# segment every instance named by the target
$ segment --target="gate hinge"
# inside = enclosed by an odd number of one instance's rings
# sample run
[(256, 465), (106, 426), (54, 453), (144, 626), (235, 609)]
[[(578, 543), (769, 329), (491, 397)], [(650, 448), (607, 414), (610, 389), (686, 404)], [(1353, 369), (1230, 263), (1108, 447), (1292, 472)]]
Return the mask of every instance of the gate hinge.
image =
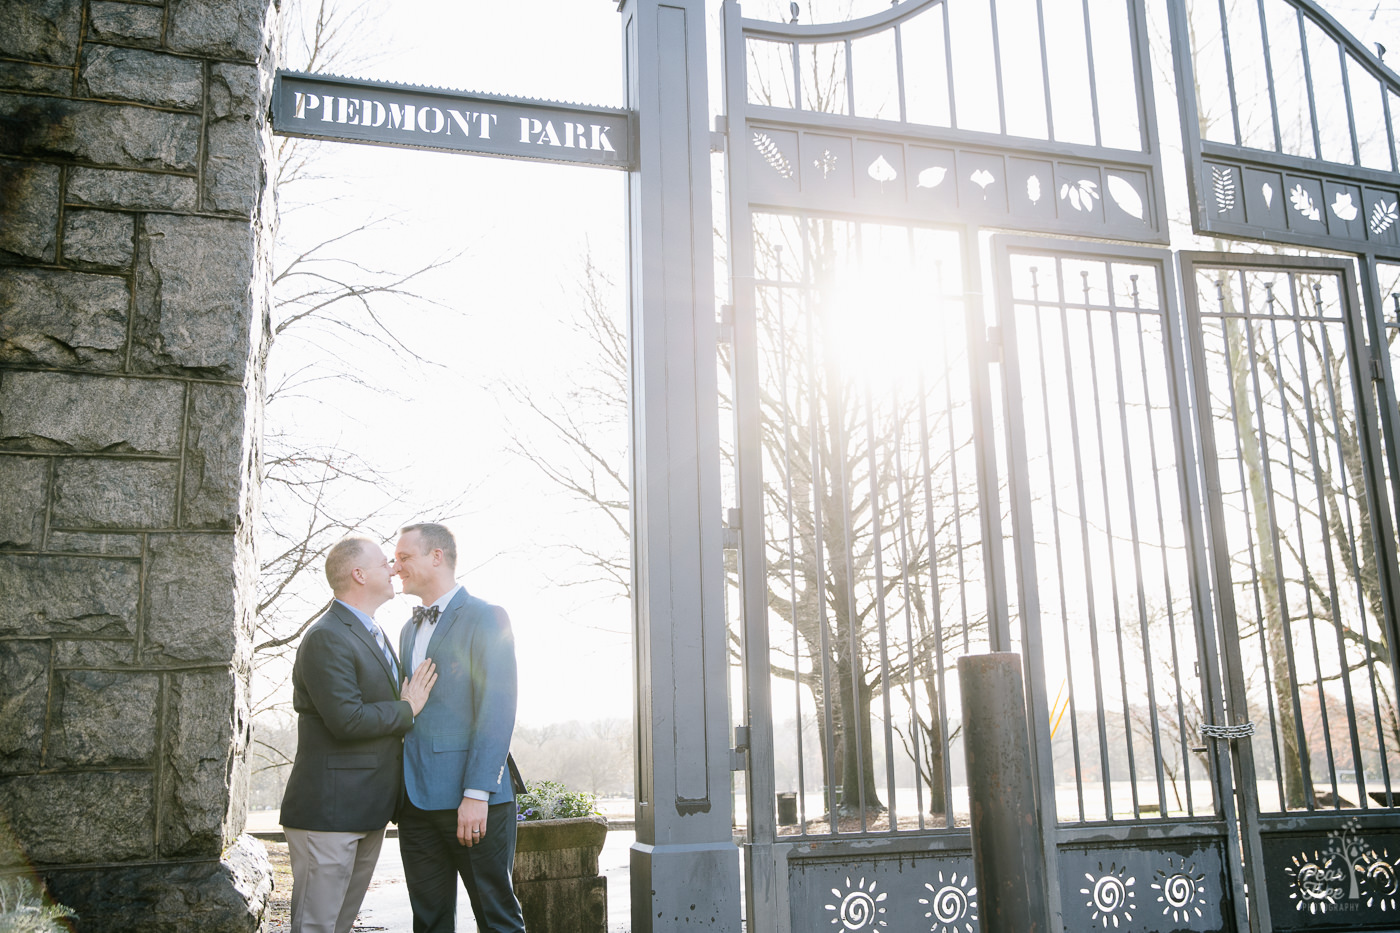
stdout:
[(745, 726), (736, 726), (734, 730), (734, 747), (730, 749), (730, 771), (743, 771), (747, 766), (747, 755), (749, 748), (749, 728)]
[(710, 136), (710, 153), (725, 153), (728, 131), (728, 124), (727, 117), (723, 115), (715, 115), (715, 127)]
[(720, 344), (732, 345), (734, 341), (734, 320), (735, 316), (733, 304), (721, 304), (720, 309), (720, 315), (717, 323), (718, 329), (717, 339)]
[(738, 550), (740, 546), (740, 530), (742, 526), (741, 510), (737, 508), (727, 509), (726, 521), (722, 529), (722, 547), (727, 550)]
[(1001, 326), (996, 325), (986, 327), (986, 343), (989, 348), (989, 357), (992, 362), (1002, 362), (1003, 358), (1003, 338)]

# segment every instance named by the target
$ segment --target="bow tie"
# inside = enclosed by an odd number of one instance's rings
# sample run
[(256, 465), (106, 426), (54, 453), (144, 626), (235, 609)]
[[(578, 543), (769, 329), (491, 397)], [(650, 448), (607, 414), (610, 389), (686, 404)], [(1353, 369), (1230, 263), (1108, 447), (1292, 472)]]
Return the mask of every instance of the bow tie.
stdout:
[(439, 608), (435, 607), (429, 607), (420, 606), (413, 607), (411, 622), (416, 626), (422, 623), (434, 624), (438, 619), (440, 612)]

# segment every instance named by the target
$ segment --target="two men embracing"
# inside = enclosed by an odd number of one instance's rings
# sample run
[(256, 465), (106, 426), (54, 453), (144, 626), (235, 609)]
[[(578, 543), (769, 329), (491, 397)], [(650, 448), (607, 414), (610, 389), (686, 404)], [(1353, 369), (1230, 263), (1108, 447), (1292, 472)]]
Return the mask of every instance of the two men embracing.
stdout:
[[(456, 543), (451, 531), (439, 523), (420, 523), (403, 527), (391, 562), (370, 538), (350, 537), (331, 548), (325, 573), (336, 599), (303, 637), (293, 670), (293, 704), (298, 716), (298, 748), (280, 811), (293, 867), (292, 933), (349, 933), (367, 889), (389, 820), (396, 820), (415, 933), (451, 933), (455, 928), (457, 877), (461, 877), (482, 933), (524, 933), (523, 919), (511, 883), (516, 827), (514, 790), (507, 762), (517, 700), (515, 645), (506, 611), (470, 595), (455, 579)], [(372, 616), (393, 594), (393, 576), (399, 576), (403, 592), (422, 601), (400, 634), (397, 654)]]

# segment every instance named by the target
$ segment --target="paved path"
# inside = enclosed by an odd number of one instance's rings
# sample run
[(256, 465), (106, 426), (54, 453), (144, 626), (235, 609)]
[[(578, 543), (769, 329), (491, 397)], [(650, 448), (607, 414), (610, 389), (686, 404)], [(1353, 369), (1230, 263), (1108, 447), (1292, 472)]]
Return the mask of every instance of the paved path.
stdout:
[[(385, 839), (374, 877), (361, 909), (354, 931), (368, 933), (412, 933), (412, 921), (397, 837)], [(607, 877), (608, 933), (628, 933), (630, 928), (629, 849), (635, 838), (634, 831), (614, 830), (609, 832), (599, 860), (599, 871)], [(466, 894), (459, 882), (457, 933), (474, 933), (476, 928)]]

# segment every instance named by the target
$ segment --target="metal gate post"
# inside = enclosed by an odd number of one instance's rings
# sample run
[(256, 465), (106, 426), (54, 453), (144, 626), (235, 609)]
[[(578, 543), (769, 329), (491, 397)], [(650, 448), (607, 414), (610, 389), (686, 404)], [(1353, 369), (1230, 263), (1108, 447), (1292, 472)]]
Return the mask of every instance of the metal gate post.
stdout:
[(1049, 894), (1044, 853), (1032, 781), (1033, 774), (1020, 655), (1008, 651), (958, 658), (958, 668), (964, 714), (965, 748), (971, 815), (971, 831), (976, 880), (981, 902), (980, 917), (984, 933), (1047, 933), (1049, 929)]
[(708, 929), (738, 931), (740, 924), (739, 853), (733, 841), (727, 703), (715, 321), (704, 5), (702, 0), (620, 0), (629, 108), (636, 113), (636, 160), (628, 185), (631, 394), (631, 508), (637, 747), (636, 841), (631, 852), (632, 931), (637, 932)]

